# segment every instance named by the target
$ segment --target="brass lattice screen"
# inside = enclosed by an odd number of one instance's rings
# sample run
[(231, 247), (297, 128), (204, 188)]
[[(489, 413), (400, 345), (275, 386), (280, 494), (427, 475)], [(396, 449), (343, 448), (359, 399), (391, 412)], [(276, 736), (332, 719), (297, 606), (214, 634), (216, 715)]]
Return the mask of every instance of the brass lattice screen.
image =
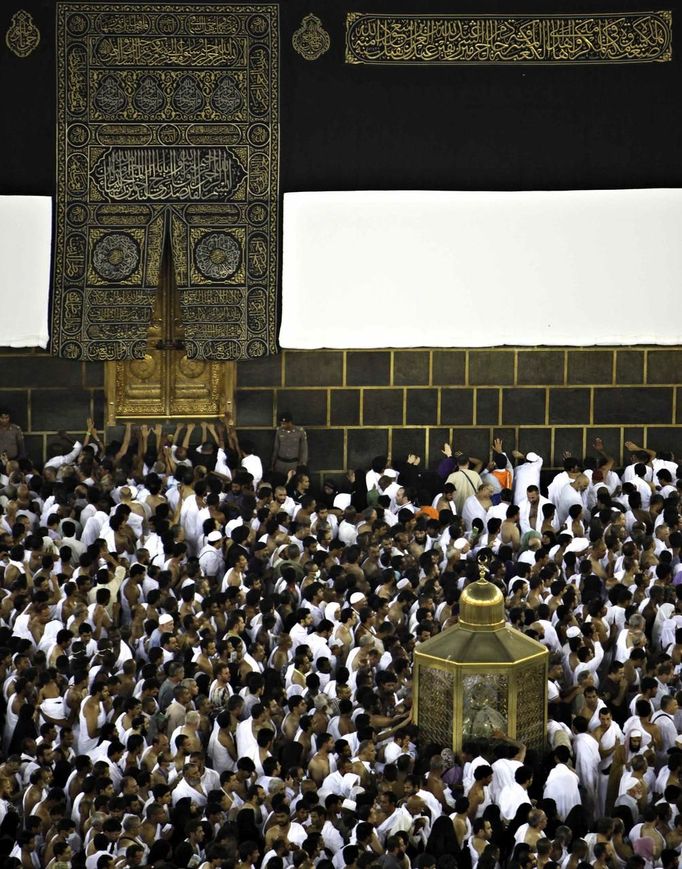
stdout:
[(421, 666), (419, 673), (418, 695), (420, 738), (442, 745), (450, 747), (452, 742), (454, 691), (455, 673), (434, 668)]
[(516, 676), (518, 683), (518, 691), (516, 739), (533, 748), (541, 748), (545, 745), (546, 687), (546, 666), (544, 662), (518, 672)]

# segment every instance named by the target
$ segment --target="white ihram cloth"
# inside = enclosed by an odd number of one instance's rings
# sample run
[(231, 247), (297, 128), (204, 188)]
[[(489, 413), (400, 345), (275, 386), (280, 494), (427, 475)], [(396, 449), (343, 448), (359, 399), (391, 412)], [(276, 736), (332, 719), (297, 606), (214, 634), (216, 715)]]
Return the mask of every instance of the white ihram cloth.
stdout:
[(544, 799), (554, 799), (556, 803), (558, 816), (563, 823), (566, 817), (573, 807), (582, 803), (578, 787), (579, 783), (578, 776), (564, 764), (559, 763), (551, 770), (546, 781), (543, 794)]
[(0, 286), (5, 300), (15, 299), (17, 304), (5, 304), (0, 322), (0, 347), (46, 347), (49, 339), (48, 322), (52, 228), (52, 197), (28, 196), (0, 196), (0, 261), (2, 265), (2, 278)]
[[(632, 317), (630, 313), (641, 297), (642, 286), (655, 286), (660, 310), (678, 311), (679, 286), (682, 282), (682, 189), (546, 191), (363, 191), (286, 193), (283, 208), (283, 291), (280, 342), (285, 348), (355, 347), (375, 347), (535, 345), (540, 334), (545, 345), (679, 344), (678, 317)], [(541, 304), (551, 283), (556, 298), (571, 298), (576, 310), (591, 310), (578, 330), (560, 307)], [(490, 310), (507, 309), (509, 297), (516, 301), (513, 312), (503, 317), (480, 317), (480, 298), (485, 298)], [(328, 298), (345, 300), (329, 317)], [(414, 305), (414, 287), (419, 287), (420, 304)], [(623, 301), (614, 311), (613, 297)], [(457, 298), (456, 313), (449, 302)]]

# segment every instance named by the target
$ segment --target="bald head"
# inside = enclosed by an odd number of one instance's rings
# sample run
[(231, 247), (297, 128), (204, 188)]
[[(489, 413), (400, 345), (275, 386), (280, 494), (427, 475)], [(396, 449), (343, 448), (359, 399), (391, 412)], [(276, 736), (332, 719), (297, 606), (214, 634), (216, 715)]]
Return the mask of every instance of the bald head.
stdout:
[(425, 806), (425, 802), (421, 797), (415, 796), (410, 796), (406, 802), (406, 807), (409, 813), (414, 816), (421, 814), (424, 810)]
[(581, 473), (577, 476), (572, 484), (575, 489), (580, 492), (585, 491), (589, 486), (589, 480), (586, 475)]

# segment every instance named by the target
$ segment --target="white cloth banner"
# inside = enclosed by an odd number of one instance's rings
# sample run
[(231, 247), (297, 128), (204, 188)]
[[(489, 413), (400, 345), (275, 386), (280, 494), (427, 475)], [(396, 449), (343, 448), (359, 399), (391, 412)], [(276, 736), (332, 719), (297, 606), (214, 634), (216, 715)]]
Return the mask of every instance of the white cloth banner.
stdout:
[(3, 301), (0, 316), (0, 347), (46, 347), (49, 339), (48, 325), (52, 224), (52, 201), (50, 197), (28, 196), (0, 196), (0, 297)]
[(682, 344), (682, 189), (643, 189), (639, 190), (538, 192), (422, 192), (418, 191), (289, 193), (284, 196), (283, 291), (280, 343), (285, 348), (355, 348), (441, 346)]

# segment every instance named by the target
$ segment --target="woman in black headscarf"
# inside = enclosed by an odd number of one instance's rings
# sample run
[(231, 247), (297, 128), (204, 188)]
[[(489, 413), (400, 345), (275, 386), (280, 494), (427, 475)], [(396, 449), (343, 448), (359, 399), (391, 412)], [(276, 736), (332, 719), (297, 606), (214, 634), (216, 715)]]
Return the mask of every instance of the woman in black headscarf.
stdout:
[(437, 859), (441, 856), (448, 854), (456, 854), (459, 850), (458, 844), (455, 835), (452, 821), (448, 816), (442, 815), (434, 820), (426, 846), (426, 852), (432, 855)]

